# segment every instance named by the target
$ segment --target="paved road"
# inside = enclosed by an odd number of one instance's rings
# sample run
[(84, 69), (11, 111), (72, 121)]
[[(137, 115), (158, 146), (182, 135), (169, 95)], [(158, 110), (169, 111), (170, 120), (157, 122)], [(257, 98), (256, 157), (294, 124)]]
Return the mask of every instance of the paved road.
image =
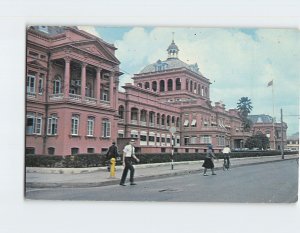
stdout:
[(216, 176), (210, 176), (205, 177), (201, 174), (192, 174), (152, 180), (141, 181), (135, 186), (129, 186), (124, 187), (117, 185), (99, 187), (81, 188), (56, 188), (34, 189), (27, 189), (25, 198), (32, 199), (63, 200), (84, 200), (107, 201), (149, 201), (172, 202), (217, 202), (280, 203), (291, 203), (297, 201), (298, 191), (298, 165), (296, 160), (285, 160), (287, 161), (274, 162), (233, 168), (231, 171), (219, 171)]

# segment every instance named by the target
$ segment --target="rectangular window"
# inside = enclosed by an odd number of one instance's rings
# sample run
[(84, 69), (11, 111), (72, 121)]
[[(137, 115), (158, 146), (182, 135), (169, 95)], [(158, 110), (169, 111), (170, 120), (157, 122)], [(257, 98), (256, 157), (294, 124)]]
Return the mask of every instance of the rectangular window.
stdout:
[(184, 123), (184, 127), (188, 127), (189, 125), (189, 120), (185, 120)]
[(159, 143), (160, 141), (160, 137), (158, 137), (160, 136), (156, 137), (156, 142)]
[(153, 136), (149, 136), (149, 142), (155, 142), (155, 137)]
[(108, 94), (108, 90), (103, 90), (102, 99), (102, 100), (107, 101), (109, 101)]
[(34, 115), (27, 115), (26, 128), (26, 134), (30, 134), (28, 135), (34, 134), (35, 130), (35, 119)]
[(197, 142), (197, 137), (196, 136), (192, 136), (191, 139), (191, 144), (196, 144)]
[(27, 80), (26, 85), (27, 89), (27, 93), (31, 93), (34, 94), (35, 92), (35, 79), (36, 79), (34, 75), (27, 75)]
[(170, 143), (171, 142), (170, 137), (167, 137), (167, 143)]
[(56, 115), (52, 115), (48, 118), (47, 133), (49, 135), (57, 135), (57, 119)]
[(161, 139), (162, 144), (163, 143), (165, 143), (165, 138), (163, 136)]
[(188, 145), (189, 143), (189, 137), (185, 137), (184, 140), (184, 145)]
[(39, 77), (38, 88), (39, 95), (42, 95), (43, 93), (43, 80), (44, 79), (40, 78)]
[(72, 123), (71, 128), (71, 134), (74, 135), (78, 135), (79, 127), (79, 117), (78, 115), (74, 115), (72, 116), (71, 125)]
[(147, 136), (145, 135), (140, 135), (140, 141), (145, 141), (143, 142), (147, 141)]
[(36, 118), (35, 113), (28, 113), (26, 121), (26, 134), (30, 135), (35, 134), (41, 135), (42, 121), (42, 115), (39, 114)]
[(197, 123), (195, 119), (193, 119), (191, 123), (191, 124), (192, 127), (196, 127), (197, 125)]
[(94, 117), (88, 117), (87, 132), (87, 136), (93, 136), (94, 134)]
[(94, 153), (94, 148), (87, 148), (87, 153)]
[(36, 129), (35, 133), (39, 135), (41, 135), (42, 129), (41, 130), (42, 126), (42, 117), (40, 114), (36, 119)]
[(201, 136), (201, 143), (211, 143), (211, 136), (205, 135), (203, 136)]
[(25, 152), (26, 155), (31, 154), (35, 154), (35, 148), (33, 147), (26, 147)]
[(107, 138), (109, 138), (111, 134), (110, 135), (111, 127), (110, 122), (107, 120), (103, 120), (102, 125), (102, 137)]

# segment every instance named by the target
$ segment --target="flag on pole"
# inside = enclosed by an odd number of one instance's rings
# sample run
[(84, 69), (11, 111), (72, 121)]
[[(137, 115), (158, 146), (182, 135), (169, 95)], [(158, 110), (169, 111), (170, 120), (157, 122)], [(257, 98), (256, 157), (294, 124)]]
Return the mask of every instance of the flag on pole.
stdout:
[(269, 83), (268, 81), (267, 87), (268, 87), (273, 85), (273, 81), (272, 79)]

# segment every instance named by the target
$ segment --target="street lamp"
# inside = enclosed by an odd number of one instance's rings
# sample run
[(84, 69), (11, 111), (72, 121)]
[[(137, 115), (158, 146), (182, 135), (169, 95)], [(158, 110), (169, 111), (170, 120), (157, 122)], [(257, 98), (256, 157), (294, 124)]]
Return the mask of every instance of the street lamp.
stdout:
[(172, 171), (174, 167), (174, 155), (173, 157), (174, 153), (174, 143), (175, 145), (174, 135), (176, 131), (176, 127), (172, 126), (169, 130), (172, 136), (171, 145), (172, 146), (171, 149), (171, 167)]

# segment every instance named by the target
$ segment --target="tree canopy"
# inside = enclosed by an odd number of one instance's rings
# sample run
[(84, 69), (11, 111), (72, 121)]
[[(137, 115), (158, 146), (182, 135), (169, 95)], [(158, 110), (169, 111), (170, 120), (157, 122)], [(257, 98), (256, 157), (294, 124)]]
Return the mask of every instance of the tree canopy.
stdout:
[(251, 99), (250, 99), (247, 97), (241, 97), (239, 100), (238, 104), (237, 102), (237, 109), (239, 110), (243, 123), (243, 127), (245, 131), (249, 131), (252, 126), (252, 122), (247, 118), (248, 115), (251, 111), (253, 107), (252, 108), (252, 104)]

